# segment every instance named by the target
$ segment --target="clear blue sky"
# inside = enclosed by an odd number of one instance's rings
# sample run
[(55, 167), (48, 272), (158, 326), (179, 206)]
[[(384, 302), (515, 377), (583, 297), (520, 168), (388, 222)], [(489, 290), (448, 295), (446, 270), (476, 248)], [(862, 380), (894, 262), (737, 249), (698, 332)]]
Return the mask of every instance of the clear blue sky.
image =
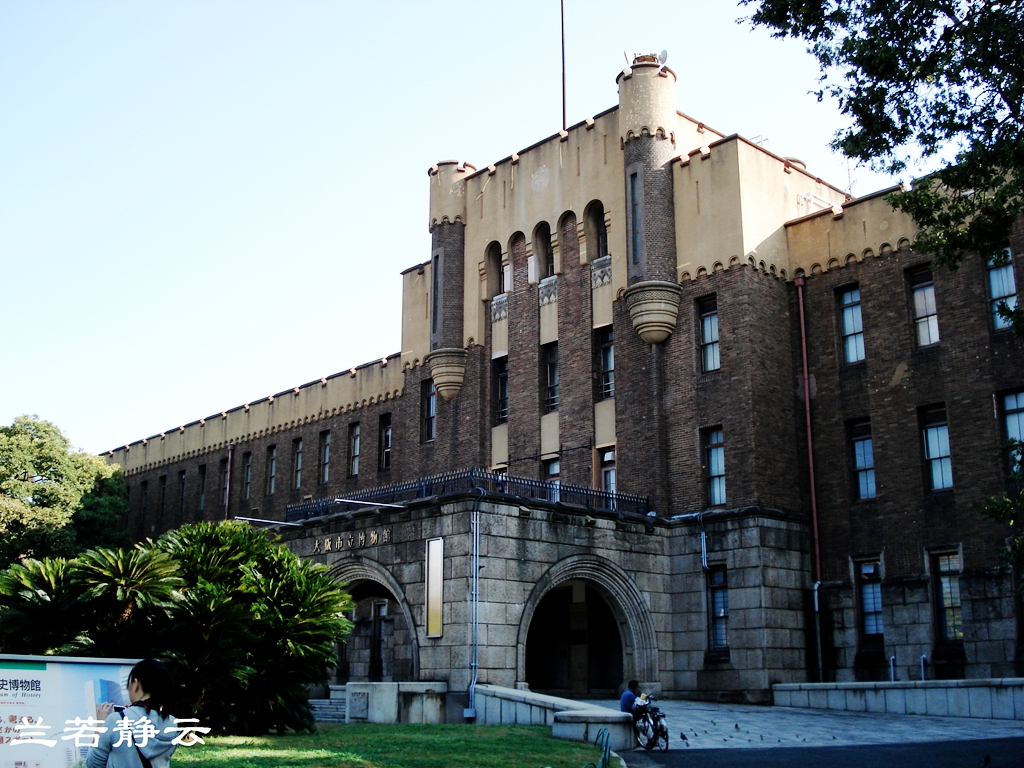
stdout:
[[(400, 270), (429, 258), (427, 167), (438, 160), (459, 159), (481, 167), (554, 133), (562, 126), (558, 0), (390, 2), (45, 2), (0, 0), (0, 340), (0, 424), (28, 412), (57, 423), (80, 449), (99, 452), (400, 350)], [(724, 133), (767, 137), (773, 153), (803, 158), (810, 171), (843, 188), (848, 185), (846, 162), (826, 147), (843, 120), (832, 102), (816, 102), (817, 64), (800, 43), (776, 40), (735, 21), (747, 12), (727, 2), (623, 3), (601, 0), (566, 0), (569, 123), (575, 123), (617, 104), (616, 75), (624, 65), (623, 50), (669, 50), (668, 65), (678, 74), (678, 108)], [(853, 192), (862, 195), (891, 183), (865, 169), (852, 171)]]

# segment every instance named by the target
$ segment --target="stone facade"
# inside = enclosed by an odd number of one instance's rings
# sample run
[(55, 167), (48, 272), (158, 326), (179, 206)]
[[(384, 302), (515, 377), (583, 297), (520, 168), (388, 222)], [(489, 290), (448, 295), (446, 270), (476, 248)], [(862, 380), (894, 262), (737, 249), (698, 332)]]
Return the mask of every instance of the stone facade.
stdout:
[[(648, 56), (619, 75), (620, 105), (483, 169), (443, 162), (429, 169), (431, 259), (405, 271), (402, 352), (110, 451), (129, 479), (132, 533), (141, 538), (190, 521), (241, 517), (300, 525), (277, 528), (289, 548), (329, 567), (357, 598), (356, 631), (339, 657), (338, 681), (444, 681), (452, 713), (472, 682), (475, 646), (477, 682), (579, 696), (611, 693), (632, 676), (667, 695), (766, 702), (773, 683), (888, 679), (890, 663), (900, 681), (918, 677), (922, 655), (928, 677), (992, 677), (1021, 671), (1021, 603), (999, 554), (1007, 531), (974, 512), (977, 501), (1006, 487), (1006, 469), (993, 457), (1011, 429), (1006, 396), (1024, 392), (1024, 343), (992, 322), (987, 265), (969, 254), (959, 271), (931, 270), (929, 257), (914, 250), (915, 225), (877, 194), (852, 200), (802, 167), (735, 136), (726, 136), (674, 110), (675, 76)], [(1009, 242), (1016, 287), (1024, 285), (1024, 225)], [(440, 631), (427, 631), (428, 590), (439, 590)], [(427, 571), (428, 541), (444, 545), (438, 583)], [(479, 562), (479, 592), (473, 595), (473, 561)]]

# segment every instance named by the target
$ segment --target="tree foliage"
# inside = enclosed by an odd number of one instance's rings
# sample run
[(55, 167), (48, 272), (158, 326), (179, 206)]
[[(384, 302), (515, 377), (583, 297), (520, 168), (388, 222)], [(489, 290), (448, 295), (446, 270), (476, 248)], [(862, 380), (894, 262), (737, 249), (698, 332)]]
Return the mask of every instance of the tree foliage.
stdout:
[(305, 561), (242, 522), (191, 524), (129, 549), (92, 549), (69, 561), (63, 559), (25, 560), (0, 573), (0, 652), (128, 657), (158, 656), (168, 661), (182, 689), (178, 707), (220, 732), (263, 733), (273, 728), (313, 728), (307, 701), (307, 685), (321, 683), (336, 658), (336, 645), (352, 628), (345, 614), (352, 609), (351, 599), (323, 568)]
[(1003, 553), (1004, 560), (1012, 566), (1018, 579), (1018, 591), (1024, 596), (1024, 441), (1010, 440), (1000, 455), (1001, 462), (1008, 462), (1011, 469), (1009, 482), (1004, 492), (985, 499), (979, 506), (979, 511), (992, 519), (1009, 527), (1009, 535)]
[[(983, 259), (1002, 259), (1010, 232), (1024, 205), (1024, 0), (740, 0), (745, 5), (755, 5), (751, 23), (771, 29), (775, 36), (806, 40), (822, 71), (820, 97), (833, 96), (853, 123), (838, 133), (832, 145), (849, 157), (896, 175), (914, 166), (915, 160), (937, 159), (944, 167), (913, 184), (913, 189), (890, 195), (891, 204), (912, 216), (920, 227), (916, 249), (936, 254), (936, 262), (956, 269), (966, 252), (977, 252)], [(1016, 328), (1024, 331), (1018, 314)]]
[(0, 427), (0, 568), (19, 559), (53, 556), (71, 556), (85, 547), (102, 544), (108, 546), (126, 545), (129, 541), (119, 525), (127, 513), (123, 479), (119, 470), (93, 455), (72, 450), (69, 442), (56, 426), (37, 417), (20, 416), (8, 427)]

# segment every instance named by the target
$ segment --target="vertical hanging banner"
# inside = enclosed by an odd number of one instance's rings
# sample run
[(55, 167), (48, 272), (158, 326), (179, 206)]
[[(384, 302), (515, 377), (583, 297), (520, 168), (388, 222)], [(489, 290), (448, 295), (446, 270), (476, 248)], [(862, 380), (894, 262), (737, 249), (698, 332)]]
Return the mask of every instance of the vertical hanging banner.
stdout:
[(426, 604), (426, 637), (440, 637), (442, 632), (443, 580), (443, 568), (444, 550), (442, 538), (436, 538), (426, 541), (426, 566), (425, 570), (426, 578), (425, 588)]
[(138, 660), (14, 655), (0, 654), (0, 768), (77, 768), (84, 765), (84, 760), (97, 735), (95, 729), (85, 725), (89, 718), (99, 719), (98, 707), (106, 701), (121, 706), (127, 705), (127, 682), (129, 673)]

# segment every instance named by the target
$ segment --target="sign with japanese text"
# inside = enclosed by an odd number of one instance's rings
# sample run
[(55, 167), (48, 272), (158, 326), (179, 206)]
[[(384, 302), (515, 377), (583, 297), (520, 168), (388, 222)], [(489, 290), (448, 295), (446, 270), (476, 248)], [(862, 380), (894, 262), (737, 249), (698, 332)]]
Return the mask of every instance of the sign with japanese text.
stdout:
[(392, 540), (392, 528), (384, 528), (380, 530), (374, 529), (367, 531), (350, 532), (315, 538), (313, 544), (312, 555), (320, 554), (351, 549), (363, 548), (367, 546), (375, 546), (379, 544), (389, 544)]
[[(19, 656), (0, 654), (0, 768), (82, 768), (89, 748), (95, 745), (101, 732), (106, 731), (98, 707), (106, 702), (126, 707), (128, 675), (137, 660), (60, 657)], [(175, 720), (175, 731), (182, 731), (180, 744), (197, 743), (193, 731), (209, 732), (192, 724), (197, 720)], [(127, 730), (137, 740), (147, 736), (144, 723), (121, 720), (117, 726)]]

